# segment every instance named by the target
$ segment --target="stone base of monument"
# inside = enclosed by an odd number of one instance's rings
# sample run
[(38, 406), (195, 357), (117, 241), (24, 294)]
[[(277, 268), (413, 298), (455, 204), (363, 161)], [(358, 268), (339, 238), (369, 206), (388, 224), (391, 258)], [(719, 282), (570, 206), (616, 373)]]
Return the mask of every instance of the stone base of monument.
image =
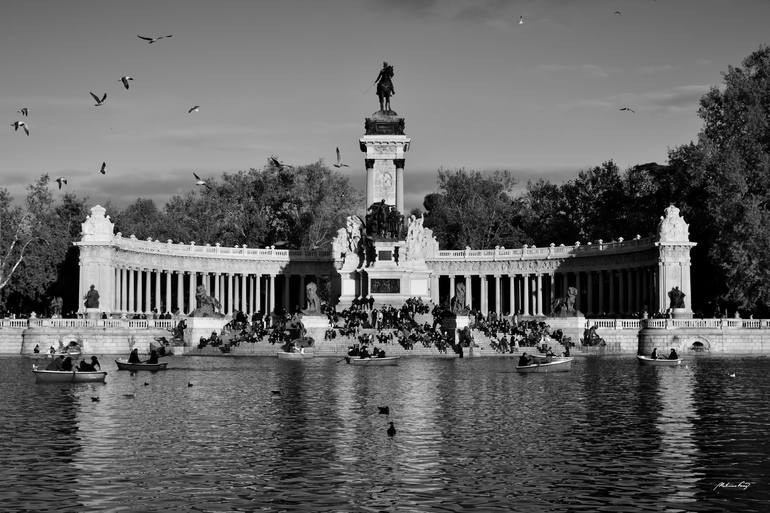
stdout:
[(306, 336), (313, 338), (316, 346), (320, 342), (324, 341), (325, 332), (331, 327), (327, 316), (319, 314), (311, 314), (309, 315), (303, 315), (301, 320), (306, 331)]
[(454, 333), (454, 340), (455, 344), (459, 342), (459, 332), (470, 325), (470, 317), (467, 315), (459, 315), (455, 317), (445, 318), (442, 319), (441, 324), (442, 330), (448, 331), (453, 329)]
[(99, 309), (100, 308), (86, 308), (85, 310), (87, 319), (100, 319), (101, 317), (101, 313)]
[(670, 312), (673, 319), (689, 319), (693, 318), (693, 314), (691, 310), (687, 308), (670, 308)]
[(228, 321), (225, 317), (190, 317), (186, 319), (186, 328), (184, 331), (184, 337), (185, 345), (194, 347), (198, 345), (201, 337), (209, 338), (212, 332), (219, 334), (224, 326)]

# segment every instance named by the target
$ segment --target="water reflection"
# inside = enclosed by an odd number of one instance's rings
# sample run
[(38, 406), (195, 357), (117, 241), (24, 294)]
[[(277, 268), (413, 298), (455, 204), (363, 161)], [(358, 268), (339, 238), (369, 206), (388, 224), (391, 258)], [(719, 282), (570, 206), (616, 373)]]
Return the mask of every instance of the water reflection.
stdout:
[[(0, 359), (0, 444), (7, 464), (0, 468), (0, 495), (7, 510), (170, 510), (457, 511), (471, 509), (482, 511), (637, 511), (737, 509), (761, 512), (768, 495), (769, 472), (764, 463), (769, 454), (768, 359), (692, 359), (684, 369), (640, 367), (633, 358), (596, 357), (578, 360), (570, 374), (518, 375), (509, 359), (403, 360), (398, 367), (353, 367), (332, 359), (285, 361), (272, 358), (180, 358), (171, 358), (168, 372), (132, 375), (111, 370), (105, 385), (34, 385), (27, 358)], [(745, 491), (714, 489), (716, 484), (730, 480), (751, 482)], [(399, 432), (392, 439), (385, 434), (388, 420), (393, 420)], [(391, 416), (379, 415), (377, 406), (391, 406)]]

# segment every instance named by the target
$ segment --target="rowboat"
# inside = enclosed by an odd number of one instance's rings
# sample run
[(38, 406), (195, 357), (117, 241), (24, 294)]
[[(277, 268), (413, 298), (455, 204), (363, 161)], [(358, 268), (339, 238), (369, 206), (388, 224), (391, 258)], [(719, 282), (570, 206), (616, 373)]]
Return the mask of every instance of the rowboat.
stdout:
[(314, 353), (307, 352), (305, 353), (299, 352), (295, 352), (277, 351), (276, 356), (280, 359), (299, 359), (314, 358)]
[(77, 383), (104, 382), (107, 374), (106, 371), (85, 372), (75, 371), (66, 371), (38, 370), (33, 367), (33, 371), (37, 383)]
[(398, 365), (399, 356), (383, 357), (377, 357), (361, 358), (345, 356), (346, 363), (353, 365), (368, 366), (394, 366)]
[(563, 372), (570, 372), (573, 359), (572, 357), (552, 357), (551, 362), (544, 361), (541, 363), (534, 363), (524, 366), (516, 366), (516, 371), (520, 373), (540, 373)]
[(149, 371), (153, 372), (161, 370), (166, 370), (168, 364), (167, 362), (151, 363), (130, 363), (124, 359), (116, 359), (115, 362), (117, 364), (118, 370), (141, 371)]
[(650, 357), (638, 355), (637, 356), (638, 363), (642, 365), (659, 366), (668, 366), (673, 367), (677, 366), (681, 364), (681, 359), (672, 359), (660, 358), (654, 359)]

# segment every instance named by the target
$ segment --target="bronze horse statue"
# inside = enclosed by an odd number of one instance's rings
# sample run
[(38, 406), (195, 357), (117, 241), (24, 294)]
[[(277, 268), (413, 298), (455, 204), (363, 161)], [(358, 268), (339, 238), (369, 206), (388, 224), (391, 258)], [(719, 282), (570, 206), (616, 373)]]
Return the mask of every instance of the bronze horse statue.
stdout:
[(394, 75), (393, 66), (388, 65), (388, 63), (384, 61), (383, 66), (375, 82), (377, 85), (377, 94), (379, 99), (380, 111), (391, 111), (390, 102), (390, 97), (396, 93), (391, 79)]

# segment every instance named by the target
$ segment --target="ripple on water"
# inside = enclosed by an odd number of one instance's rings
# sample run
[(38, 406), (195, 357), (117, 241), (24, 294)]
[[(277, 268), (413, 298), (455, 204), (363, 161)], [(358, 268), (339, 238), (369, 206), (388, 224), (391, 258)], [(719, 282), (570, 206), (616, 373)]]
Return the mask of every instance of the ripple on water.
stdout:
[[(763, 463), (769, 457), (768, 359), (694, 358), (682, 369), (639, 367), (632, 357), (577, 359), (572, 372), (556, 375), (521, 375), (511, 372), (512, 359), (403, 360), (398, 367), (368, 368), (336, 364), (331, 358), (294, 362), (265, 358), (212, 358), (176, 357), (167, 372), (131, 375), (110, 368), (106, 384), (34, 385), (27, 358), (0, 358), (0, 450), (4, 456), (0, 474), (0, 499), (7, 510), (134, 511), (188, 510), (211, 511), (539, 511), (702, 511), (724, 509), (761, 512), (769, 499), (770, 472)], [(744, 492), (713, 489), (722, 481), (751, 482)], [(391, 420), (399, 432), (391, 439), (385, 432)], [(377, 406), (390, 406), (390, 415), (379, 415)]]

